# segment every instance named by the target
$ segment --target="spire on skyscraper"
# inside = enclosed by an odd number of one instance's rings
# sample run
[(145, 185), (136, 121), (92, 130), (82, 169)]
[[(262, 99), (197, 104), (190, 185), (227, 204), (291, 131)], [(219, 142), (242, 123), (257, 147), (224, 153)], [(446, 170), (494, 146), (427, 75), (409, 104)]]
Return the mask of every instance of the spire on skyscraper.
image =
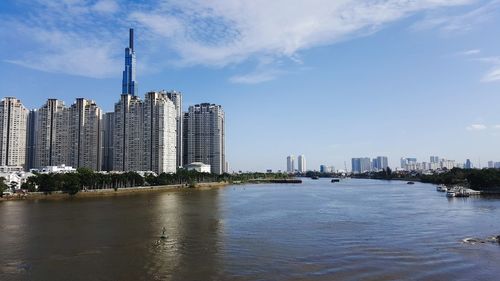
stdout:
[(136, 60), (134, 46), (134, 31), (131, 27), (129, 30), (129, 47), (125, 48), (125, 65), (123, 73), (122, 84), (122, 94), (129, 94), (133, 96), (137, 95), (136, 69)]

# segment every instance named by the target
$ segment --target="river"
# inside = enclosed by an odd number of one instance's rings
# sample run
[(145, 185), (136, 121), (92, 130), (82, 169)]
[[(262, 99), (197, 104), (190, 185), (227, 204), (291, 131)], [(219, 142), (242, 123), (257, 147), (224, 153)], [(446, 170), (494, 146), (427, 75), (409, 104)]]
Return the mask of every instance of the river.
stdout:
[[(369, 180), (345, 180), (339, 183), (330, 183), (328, 179), (312, 180), (306, 179), (303, 184), (271, 184), (230, 186), (219, 189), (140, 194), (120, 197), (49, 201), (0, 201), (0, 280), (498, 280), (500, 273), (500, 245), (492, 243), (466, 244), (461, 241), (466, 237), (487, 237), (500, 234), (500, 199), (488, 198), (447, 198), (432, 185), (419, 183), (408, 185), (404, 182), (393, 182)], [(160, 238), (164, 226), (167, 239)]]

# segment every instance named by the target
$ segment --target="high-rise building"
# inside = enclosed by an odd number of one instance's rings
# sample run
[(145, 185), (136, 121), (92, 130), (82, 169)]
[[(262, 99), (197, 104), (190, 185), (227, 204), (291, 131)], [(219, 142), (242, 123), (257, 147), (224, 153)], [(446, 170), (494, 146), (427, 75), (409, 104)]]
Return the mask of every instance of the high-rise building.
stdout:
[(378, 157), (373, 159), (372, 163), (373, 167), (373, 170), (377, 171), (382, 170), (386, 170), (388, 167), (388, 158), (384, 156), (378, 156)]
[(417, 163), (417, 159), (415, 158), (401, 158), (401, 168), (405, 170), (413, 170)]
[(36, 126), (37, 135), (36, 140), (36, 155), (35, 168), (41, 168), (47, 166), (55, 166), (69, 163), (69, 150), (70, 148), (68, 138), (68, 111), (64, 104), (64, 102), (56, 99), (50, 99), (37, 111)]
[(123, 73), (122, 84), (122, 94), (128, 94), (136, 97), (138, 91), (137, 87), (136, 76), (136, 57), (134, 47), (134, 30), (130, 28), (129, 33), (129, 46), (125, 50), (125, 65)]
[(471, 163), (470, 159), (466, 159), (465, 166), (464, 165), (465, 169), (471, 169), (473, 168), (472, 161)]
[(37, 125), (37, 109), (33, 110), (30, 110), (28, 116), (27, 134), (26, 147), (26, 171), (32, 169), (36, 167), (36, 146), (37, 128), (36, 123)]
[(115, 104), (113, 136), (113, 170), (118, 171), (141, 171), (144, 167), (144, 161), (143, 152), (144, 148), (143, 135), (144, 118), (143, 113), (143, 102), (139, 97), (127, 94), (123, 94), (119, 102)]
[(352, 172), (355, 173), (361, 173), (370, 172), (372, 167), (371, 161), (370, 158), (366, 157), (362, 158), (352, 158), (351, 163), (352, 161)]
[(177, 157), (176, 150), (177, 136), (176, 132), (177, 128), (177, 112), (176, 107), (166, 94), (161, 92), (150, 92), (146, 94), (144, 102), (144, 156), (145, 170), (152, 171), (158, 173), (175, 173), (177, 168), (176, 161)]
[(430, 163), (439, 163), (440, 161), (439, 157), (437, 156), (430, 156)]
[(183, 127), (184, 131), (183, 133), (184, 145), (183, 144), (184, 153), (183, 160), (185, 165), (195, 162), (200, 162), (211, 165), (211, 172), (217, 174), (221, 174), (225, 172), (225, 122), (224, 111), (220, 105), (205, 103), (189, 106), (188, 112), (184, 113)]
[(176, 161), (176, 165), (179, 169), (183, 164), (183, 121), (182, 100), (182, 96), (180, 92), (172, 91), (168, 91), (170, 92), (166, 92), (167, 97), (172, 101), (175, 106), (176, 112), (176, 129), (177, 135), (176, 148), (177, 152)]
[(290, 173), (294, 173), (295, 171), (295, 159), (294, 155), (291, 155), (287, 157), (287, 172)]
[(0, 166), (10, 166), (25, 167), (26, 153), (27, 128), (28, 118), (28, 111), (19, 100), (13, 97), (6, 97), (0, 101)]
[(488, 168), (495, 168), (495, 162), (493, 161), (488, 161)]
[(68, 116), (69, 120), (68, 124), (69, 154), (69, 162), (64, 164), (77, 168), (85, 167), (97, 171), (101, 170), (102, 166), (102, 112), (101, 110), (94, 101), (81, 98), (78, 98), (74, 104), (68, 109)]
[(113, 134), (115, 124), (114, 123), (114, 112), (108, 112), (103, 115), (102, 127), (103, 131), (102, 136), (103, 134), (103, 149), (102, 153), (103, 157), (102, 164), (102, 171), (113, 171), (113, 151), (114, 147), (113, 138)]
[(306, 166), (306, 159), (304, 155), (299, 155), (297, 159), (298, 161), (298, 171), (301, 173), (305, 173), (307, 171)]

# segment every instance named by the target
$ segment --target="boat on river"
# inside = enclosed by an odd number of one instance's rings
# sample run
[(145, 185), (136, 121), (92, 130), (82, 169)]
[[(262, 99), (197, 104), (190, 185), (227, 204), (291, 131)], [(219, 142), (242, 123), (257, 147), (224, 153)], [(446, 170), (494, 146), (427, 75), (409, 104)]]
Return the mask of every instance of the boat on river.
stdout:
[(438, 185), (436, 188), (437, 191), (440, 192), (447, 192), (448, 190), (448, 188), (446, 186), (442, 185)]
[(330, 181), (333, 183), (340, 182), (340, 179), (336, 178), (335, 178)]
[(410, 181), (406, 183), (409, 185), (412, 185), (416, 183), (412, 181)]

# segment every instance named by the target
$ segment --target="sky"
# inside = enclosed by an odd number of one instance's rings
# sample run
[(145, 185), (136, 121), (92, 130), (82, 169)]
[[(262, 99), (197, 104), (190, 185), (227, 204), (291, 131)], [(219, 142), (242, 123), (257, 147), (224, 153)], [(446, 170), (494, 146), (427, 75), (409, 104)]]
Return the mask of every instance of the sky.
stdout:
[(429, 161), (430, 154), (463, 162), (469, 157), (477, 167), (491, 160), (500, 161), (500, 0), (276, 0), (272, 1), (214, 0), (131, 1), (123, 0), (2, 0), (0, 6), (0, 95), (18, 97), (27, 108), (38, 108), (49, 98), (60, 98), (69, 106), (78, 97), (93, 99), (106, 111), (111, 112), (121, 93), (121, 74), (124, 62), (124, 49), (128, 43), (128, 28), (134, 27), (140, 97), (150, 90), (177, 90), (183, 93), (185, 110), (190, 105), (205, 102), (222, 104), (226, 115), (226, 155), (231, 171), (286, 170), (286, 155), (306, 155), (308, 169), (319, 169), (320, 164), (333, 165), (340, 170), (353, 157), (388, 156), (390, 166), (398, 166), (400, 157), (417, 157), (419, 161)]

